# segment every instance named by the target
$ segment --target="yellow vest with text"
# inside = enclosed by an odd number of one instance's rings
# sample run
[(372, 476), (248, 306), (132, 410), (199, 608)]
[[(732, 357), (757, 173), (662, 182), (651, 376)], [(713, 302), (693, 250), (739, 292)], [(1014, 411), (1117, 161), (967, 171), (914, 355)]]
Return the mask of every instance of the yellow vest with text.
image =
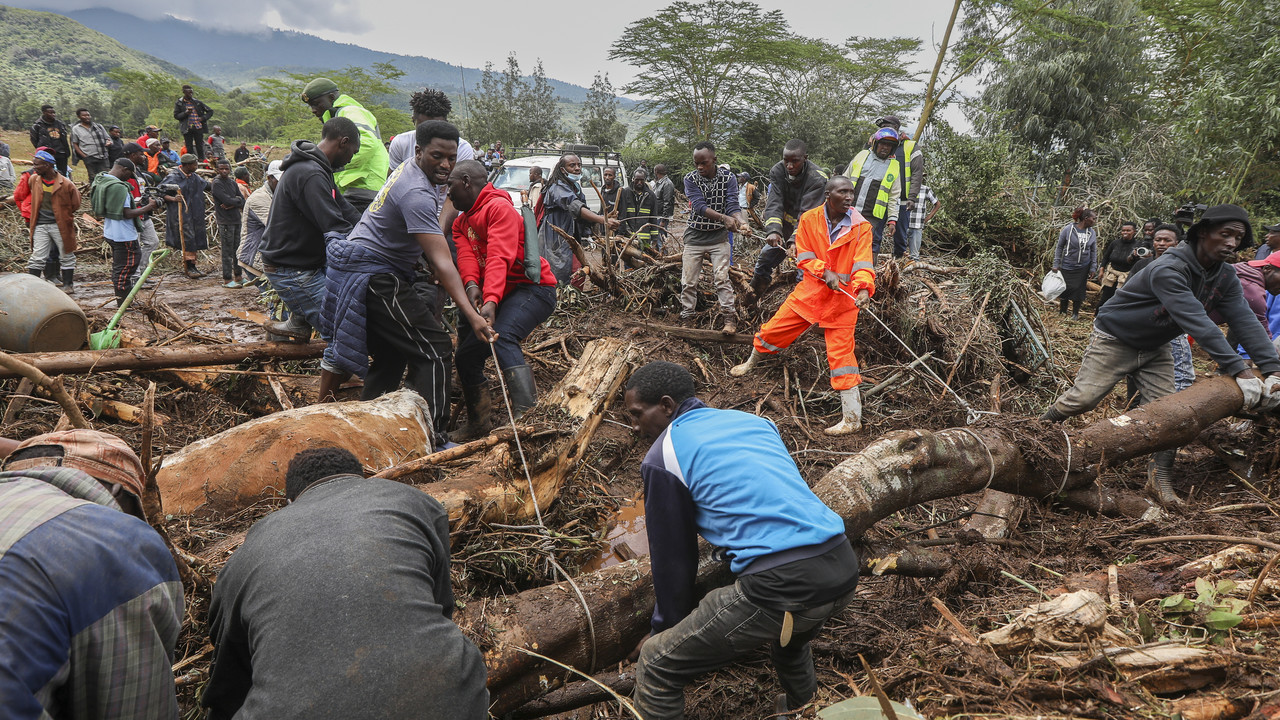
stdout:
[[(889, 190), (900, 173), (900, 166), (896, 157), (892, 157), (878, 188), (873, 214), (876, 219), (885, 219), (891, 204), (894, 209), (893, 218), (897, 218), (898, 199), (890, 196)], [(863, 149), (854, 159), (848, 169), (848, 176), (856, 183), (861, 176), (863, 166), (870, 153), (870, 149)]]

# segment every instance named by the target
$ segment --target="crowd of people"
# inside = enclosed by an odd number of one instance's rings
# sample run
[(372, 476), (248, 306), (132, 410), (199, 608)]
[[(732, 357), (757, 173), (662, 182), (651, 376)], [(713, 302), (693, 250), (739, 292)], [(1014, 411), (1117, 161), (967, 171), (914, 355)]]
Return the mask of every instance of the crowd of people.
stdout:
[[(68, 161), (85, 163), (92, 208), (112, 249), (112, 288), (123, 300), (159, 239), (151, 214), (165, 211), (165, 244), (183, 253), (184, 274), (199, 278), (198, 252), (208, 247), (206, 212), (212, 206), (227, 288), (263, 283), (279, 295), (283, 317), (266, 322), (268, 333), (301, 342), (324, 339), (318, 400), (332, 402), (351, 375), (363, 377), (364, 400), (407, 386), (426, 401), (435, 450), (487, 433), (494, 407), (485, 363), (491, 358), (514, 417), (536, 405), (538, 388), (520, 345), (556, 308), (558, 286), (582, 280), (580, 248), (601, 227), (655, 250), (668, 241), (677, 191), (664, 165), (637, 167), (626, 184), (606, 167), (598, 213), (587, 205), (581, 157), (565, 152), (548, 172), (532, 167), (522, 210), (490, 178), (506, 157), (499, 142), (479, 154), (451, 122), (448, 96), (428, 88), (412, 96), (414, 129), (384, 141), (375, 116), (328, 78), (315, 78), (300, 93), (319, 122), (318, 140), (295, 139), (285, 159), (267, 164), (260, 187), (234, 172), (253, 156), (243, 142), (231, 157), (210, 109), (185, 86), (172, 111), (186, 146), (178, 155), (153, 125), (130, 143), (83, 111), (69, 130), (48, 106), (30, 132), (35, 157), (13, 192), (32, 233), (31, 274), (56, 263), (64, 289), (73, 292), (79, 187), (67, 177)], [(212, 719), (247, 716), (484, 718), (488, 704), (483, 657), (453, 623), (448, 516), (430, 495), (395, 482), (364, 478), (360, 461), (343, 449), (300, 452), (288, 466), (284, 507), (255, 524), (218, 578), (208, 616), (214, 664), (201, 700)], [(623, 401), (638, 433), (654, 441), (641, 465), (656, 600), (649, 635), (638, 647), (634, 702), (645, 719), (683, 717), (683, 688), (695, 678), (767, 645), (784, 691), (774, 702), (780, 717), (809, 703), (817, 689), (809, 641), (854, 598), (859, 562), (841, 519), (810, 490), (772, 422), (749, 413), (711, 408), (699, 399), (687, 368), (656, 360), (633, 372)], [(71, 431), (0, 446), (0, 592), (10, 609), (0, 616), (0, 705), (30, 717), (173, 718), (177, 712), (170, 666), (184, 611), (181, 584), (166, 547), (144, 522), (142, 463), (119, 439), (92, 431)], [(1192, 382), (1188, 335), (1240, 386), (1245, 411), (1280, 407), (1280, 226), (1271, 226), (1253, 261), (1232, 262), (1254, 239), (1246, 211), (1223, 204), (1187, 224), (1123, 222), (1114, 240), (1099, 253), (1094, 210), (1079, 207), (1059, 236), (1052, 265), (1067, 281), (1059, 308), (1078, 318), (1090, 278), (1102, 285), (1094, 329), (1074, 384), (1042, 416), (1059, 423), (1096, 407), (1122, 378), (1132, 382), (1132, 402), (1152, 402)], [(862, 427), (861, 369), (855, 350), (857, 319), (875, 298), (879, 247), (905, 264), (920, 257), (922, 229), (938, 210), (921, 149), (889, 114), (840, 174), (828, 174), (811, 161), (803, 139), (786, 142), (764, 188), (763, 247), (754, 262), (753, 293), (784, 284), (787, 298), (755, 334), (750, 356), (728, 374), (746, 376), (816, 325), (824, 332), (830, 376), (842, 410), (829, 435), (853, 434)], [(713, 142), (697, 143), (681, 183), (689, 214), (682, 236), (680, 318), (697, 323), (700, 278), (709, 264), (721, 332), (736, 335), (740, 318), (730, 273), (736, 237), (750, 236), (759, 187), (719, 162)], [(737, 582), (698, 598), (694, 586), (700, 536), (723, 551)], [(1175, 505), (1172, 450), (1152, 456), (1147, 490), (1161, 504)], [(449, 434), (454, 370), (466, 420)], [(460, 317), (455, 335), (443, 320), (449, 299)], [(793, 251), (797, 272), (777, 272)]]

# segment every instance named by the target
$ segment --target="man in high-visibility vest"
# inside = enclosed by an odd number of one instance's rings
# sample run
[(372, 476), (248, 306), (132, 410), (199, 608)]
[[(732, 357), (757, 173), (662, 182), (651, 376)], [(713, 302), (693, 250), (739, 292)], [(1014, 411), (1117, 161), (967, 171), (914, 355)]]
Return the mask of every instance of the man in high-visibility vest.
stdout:
[(795, 235), (797, 264), (805, 275), (776, 313), (756, 334), (752, 354), (746, 362), (731, 369), (730, 374), (737, 378), (749, 373), (764, 355), (774, 354), (787, 347), (815, 323), (824, 330), (832, 386), (841, 395), (842, 417), (838, 423), (824, 431), (828, 436), (849, 434), (861, 429), (860, 369), (855, 354), (854, 337), (859, 309), (866, 306), (875, 290), (875, 276), (872, 249), (872, 224), (854, 207), (855, 187), (849, 177), (835, 176), (826, 183), (824, 204), (802, 214)]
[(341, 94), (335, 82), (327, 78), (316, 78), (308, 83), (302, 94), (302, 100), (310, 106), (312, 113), (324, 123), (335, 117), (345, 117), (354, 122), (360, 133), (360, 149), (346, 166), (334, 173), (334, 180), (346, 199), (358, 210), (363, 211), (374, 199), (386, 181), (389, 170), (389, 154), (381, 139), (377, 118), (357, 101), (345, 94)]
[(898, 132), (890, 127), (879, 129), (872, 137), (869, 149), (863, 150), (854, 157), (845, 174), (854, 182), (855, 201), (854, 206), (871, 224), (873, 233), (872, 250), (873, 259), (878, 252), (882, 237), (886, 234), (892, 238), (896, 231), (899, 214), (899, 199), (901, 192), (901, 164), (894, 155), (899, 143)]
[(910, 243), (910, 216), (918, 204), (925, 178), (923, 154), (915, 140), (909, 134), (902, 131), (900, 118), (894, 115), (886, 115), (875, 121), (879, 128), (890, 127), (898, 132), (900, 143), (895, 152), (895, 156), (902, 169), (902, 185), (899, 197), (899, 214), (894, 239), (893, 257), (900, 258), (907, 253)]

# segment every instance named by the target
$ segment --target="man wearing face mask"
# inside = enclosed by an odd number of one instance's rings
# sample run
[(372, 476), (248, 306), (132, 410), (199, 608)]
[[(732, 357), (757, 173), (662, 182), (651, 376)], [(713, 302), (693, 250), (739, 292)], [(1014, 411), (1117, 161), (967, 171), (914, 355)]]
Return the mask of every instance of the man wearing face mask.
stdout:
[(774, 165), (769, 173), (769, 190), (765, 208), (765, 243), (755, 267), (752, 286), (758, 297), (767, 289), (772, 280), (774, 271), (784, 260), (799, 218), (805, 212), (822, 204), (827, 178), (820, 168), (808, 159), (806, 142), (792, 138), (783, 148), (782, 160)]
[[(633, 174), (630, 187), (622, 189), (618, 204), (619, 234), (631, 238), (628, 247), (636, 248), (642, 252), (648, 251), (653, 245), (658, 232), (655, 223), (657, 203), (656, 197), (648, 185), (646, 170), (638, 169)], [(632, 268), (639, 266), (639, 261), (625, 257), (622, 261)]]
[(554, 168), (536, 207), (536, 215), (542, 219), (538, 229), (544, 256), (549, 262), (557, 281), (562, 284), (568, 282), (575, 268), (576, 260), (568, 243), (556, 229), (568, 234), (580, 243), (589, 233), (591, 224), (606, 224), (615, 230), (619, 225), (617, 218), (607, 218), (588, 209), (581, 184), (583, 178), (581, 160), (576, 154), (569, 153), (562, 156)]

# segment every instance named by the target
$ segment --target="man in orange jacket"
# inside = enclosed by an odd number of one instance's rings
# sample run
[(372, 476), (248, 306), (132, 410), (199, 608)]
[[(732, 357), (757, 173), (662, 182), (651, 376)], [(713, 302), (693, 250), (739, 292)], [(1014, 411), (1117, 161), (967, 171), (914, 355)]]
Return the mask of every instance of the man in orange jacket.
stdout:
[(875, 289), (871, 224), (853, 207), (856, 197), (853, 184), (846, 176), (835, 176), (826, 183), (824, 204), (803, 213), (795, 234), (797, 264), (805, 275), (775, 314), (756, 334), (752, 354), (746, 362), (730, 369), (731, 376), (740, 377), (751, 371), (762, 356), (783, 350), (815, 323), (822, 328), (825, 335), (832, 387), (841, 393), (842, 419), (824, 432), (829, 435), (851, 434), (861, 428), (860, 370), (855, 355), (854, 336), (859, 308), (865, 307)]

